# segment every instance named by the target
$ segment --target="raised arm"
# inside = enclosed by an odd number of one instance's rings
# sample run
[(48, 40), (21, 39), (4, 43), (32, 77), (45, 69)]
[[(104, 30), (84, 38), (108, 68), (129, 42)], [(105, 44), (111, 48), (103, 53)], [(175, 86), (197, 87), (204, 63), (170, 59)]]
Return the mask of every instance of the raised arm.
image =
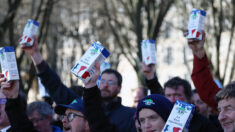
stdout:
[(42, 83), (46, 89), (49, 93), (53, 100), (58, 104), (67, 104), (71, 103), (74, 99), (78, 97), (73, 91), (69, 89), (64, 85), (60, 79), (60, 78), (48, 65), (44, 60), (42, 56), (38, 47), (37, 37), (34, 37), (35, 40), (33, 46), (29, 47), (22, 45), (21, 46), (21, 47), (31, 58), (35, 66), (38, 77), (40, 77)]
[(202, 40), (198, 41), (192, 40), (188, 40), (189, 47), (192, 49), (194, 56), (193, 65), (193, 69), (191, 77), (199, 95), (201, 99), (211, 107), (215, 109), (217, 109), (217, 104), (214, 98), (217, 92), (220, 90), (214, 81), (211, 73), (209, 67), (209, 62), (204, 48), (204, 44), (206, 37), (206, 35), (204, 31), (203, 30), (203, 35)]
[(112, 124), (110, 124), (109, 119), (105, 114), (103, 109), (102, 107), (102, 103), (101, 94), (96, 84), (96, 82), (98, 78), (100, 72), (98, 63), (96, 63), (96, 68), (97, 70), (96, 75), (93, 76), (89, 82), (85, 84), (84, 95), (83, 94), (84, 101), (84, 105), (88, 122), (90, 127), (90, 131), (92, 132), (94, 131), (111, 132), (115, 132), (118, 130), (116, 126)]
[(11, 130), (13, 131), (22, 132), (27, 132), (25, 131), (32, 132), (36, 132), (36, 128), (35, 130), (33, 124), (27, 117), (25, 109), (26, 109), (26, 103), (27, 102), (23, 103), (22, 98), (19, 94), (19, 82), (20, 81), (16, 80), (10, 82), (6, 82), (6, 78), (3, 77), (3, 74), (0, 74), (1, 91), (6, 97), (7, 101), (5, 106), (5, 110), (7, 114), (11, 126)]
[(146, 84), (147, 86), (150, 90), (151, 94), (163, 94), (163, 89), (159, 82), (157, 77), (155, 73), (155, 66), (154, 64), (148, 65), (146, 65), (143, 61), (141, 64), (141, 71), (144, 76), (146, 79)]

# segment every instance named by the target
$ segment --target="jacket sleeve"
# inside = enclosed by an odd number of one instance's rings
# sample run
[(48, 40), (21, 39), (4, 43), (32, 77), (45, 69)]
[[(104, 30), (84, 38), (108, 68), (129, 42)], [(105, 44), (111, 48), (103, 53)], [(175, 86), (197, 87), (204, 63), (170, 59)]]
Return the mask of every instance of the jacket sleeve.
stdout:
[(68, 104), (72, 102), (72, 101), (78, 97), (78, 95), (64, 85), (57, 74), (51, 69), (45, 61), (41, 61), (43, 62), (36, 66), (37, 72), (37, 76), (40, 77), (42, 83), (54, 101), (58, 104)]
[(7, 99), (7, 101), (5, 109), (6, 112), (11, 125), (11, 130), (14, 132), (36, 132), (38, 131), (34, 128), (33, 124), (28, 118), (25, 111), (24, 106), (22, 106), (19, 95), (16, 99)]
[(147, 80), (146, 78), (146, 84), (149, 89), (150, 89), (150, 93), (153, 94), (163, 94), (163, 89), (159, 82), (157, 77), (156, 76), (155, 74), (154, 77), (154, 78), (150, 80)]
[(216, 126), (207, 118), (203, 116), (197, 112), (195, 112), (193, 117), (190, 123), (189, 131), (192, 132), (211, 132), (209, 131), (214, 132), (220, 132), (220, 130), (216, 128)]
[(93, 132), (116, 132), (118, 131), (116, 126), (112, 124), (110, 124), (109, 119), (105, 114), (103, 109), (102, 106), (101, 99), (101, 95), (99, 90), (97, 86), (95, 86), (95, 87), (87, 89), (84, 89), (84, 95), (83, 95), (85, 111), (86, 113), (86, 117), (88, 121), (90, 127), (90, 131)]
[(211, 73), (209, 67), (209, 62), (207, 56), (201, 59), (197, 58), (194, 54), (193, 71), (191, 77), (198, 93), (201, 99), (211, 107), (214, 109), (217, 109), (217, 104), (215, 100), (215, 96), (218, 91), (220, 90), (214, 81)]

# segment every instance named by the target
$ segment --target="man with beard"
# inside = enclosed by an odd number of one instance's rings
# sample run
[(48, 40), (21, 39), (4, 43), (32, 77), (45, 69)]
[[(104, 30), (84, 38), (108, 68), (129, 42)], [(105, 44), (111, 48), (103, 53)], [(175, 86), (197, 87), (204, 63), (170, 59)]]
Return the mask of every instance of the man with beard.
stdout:
[[(111, 69), (107, 69), (102, 73), (99, 87), (101, 91), (101, 95), (102, 99), (103, 107), (105, 114), (109, 119), (110, 123), (116, 125), (121, 132), (136, 132), (134, 121), (133, 117), (135, 110), (131, 108), (123, 106), (121, 103), (121, 98), (117, 96), (121, 89), (122, 77), (117, 71)], [(21, 47), (31, 58), (33, 62), (36, 69), (37, 75), (41, 80), (42, 83), (45, 87), (54, 101), (58, 104), (68, 104), (78, 97), (72, 90), (67, 88), (62, 82), (58, 76), (48, 65), (44, 60), (42, 56), (38, 47), (37, 39), (35, 36), (34, 40), (35, 39), (33, 46), (29, 47), (22, 45), (21, 46)]]
[(123, 106), (121, 103), (121, 98), (117, 96), (120, 93), (122, 81), (122, 77), (120, 73), (115, 70), (111, 69), (106, 69), (106, 70), (102, 72), (99, 87), (103, 103), (104, 103), (104, 111), (107, 117), (108, 116), (110, 118), (110, 122), (111, 124), (115, 124), (118, 127), (119, 131), (125, 132), (129, 132), (136, 131), (135, 128), (134, 121), (133, 117), (135, 110), (131, 108)]

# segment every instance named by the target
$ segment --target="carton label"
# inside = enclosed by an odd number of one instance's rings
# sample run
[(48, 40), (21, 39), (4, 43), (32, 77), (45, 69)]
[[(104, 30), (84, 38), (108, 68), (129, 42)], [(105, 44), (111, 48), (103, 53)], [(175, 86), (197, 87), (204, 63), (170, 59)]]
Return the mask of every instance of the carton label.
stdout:
[(27, 22), (25, 27), (23, 33), (20, 43), (21, 44), (23, 44), (27, 46), (32, 46), (34, 41), (33, 35), (34, 36), (36, 35), (37, 37), (38, 33), (39, 23), (37, 21), (29, 19)]
[(143, 40), (141, 43), (142, 58), (143, 62), (147, 65), (152, 64), (156, 64), (156, 52), (155, 41), (150, 39), (146, 40)]
[(192, 118), (194, 111), (194, 105), (185, 103), (186, 102), (176, 101), (175, 105), (174, 106), (166, 123), (162, 131), (163, 132), (182, 132), (183, 130), (187, 130), (189, 126), (189, 124)]
[(204, 28), (205, 20), (206, 16), (206, 12), (202, 10), (193, 9), (190, 13), (189, 21), (188, 26), (188, 34), (187, 38), (190, 39), (202, 40), (202, 34), (201, 32)]
[(7, 81), (15, 80), (19, 80), (19, 76), (16, 60), (14, 48), (11, 46), (7, 46), (9, 47), (4, 47), (0, 48), (0, 56), (1, 56), (0, 58), (2, 74), (4, 74), (4, 77), (8, 78), (7, 79)]
[(101, 66), (102, 64), (109, 55), (110, 53), (102, 46), (98, 42), (94, 42), (91, 46), (85, 53), (81, 58), (77, 64), (72, 68), (71, 72), (85, 83), (89, 81), (92, 76), (95, 72), (95, 61), (98, 61)]

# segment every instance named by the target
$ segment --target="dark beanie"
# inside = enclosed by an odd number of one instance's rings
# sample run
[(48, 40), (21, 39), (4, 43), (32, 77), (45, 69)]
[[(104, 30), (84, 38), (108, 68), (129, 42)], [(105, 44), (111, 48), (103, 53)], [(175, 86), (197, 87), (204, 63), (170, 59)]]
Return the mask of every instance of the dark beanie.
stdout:
[(147, 96), (141, 100), (139, 102), (137, 108), (137, 119), (139, 119), (139, 113), (141, 109), (146, 108), (152, 109), (154, 111), (160, 116), (161, 116), (164, 121), (166, 122), (168, 118), (173, 107), (173, 104), (165, 97), (161, 95), (157, 94), (152, 94), (148, 96)]

